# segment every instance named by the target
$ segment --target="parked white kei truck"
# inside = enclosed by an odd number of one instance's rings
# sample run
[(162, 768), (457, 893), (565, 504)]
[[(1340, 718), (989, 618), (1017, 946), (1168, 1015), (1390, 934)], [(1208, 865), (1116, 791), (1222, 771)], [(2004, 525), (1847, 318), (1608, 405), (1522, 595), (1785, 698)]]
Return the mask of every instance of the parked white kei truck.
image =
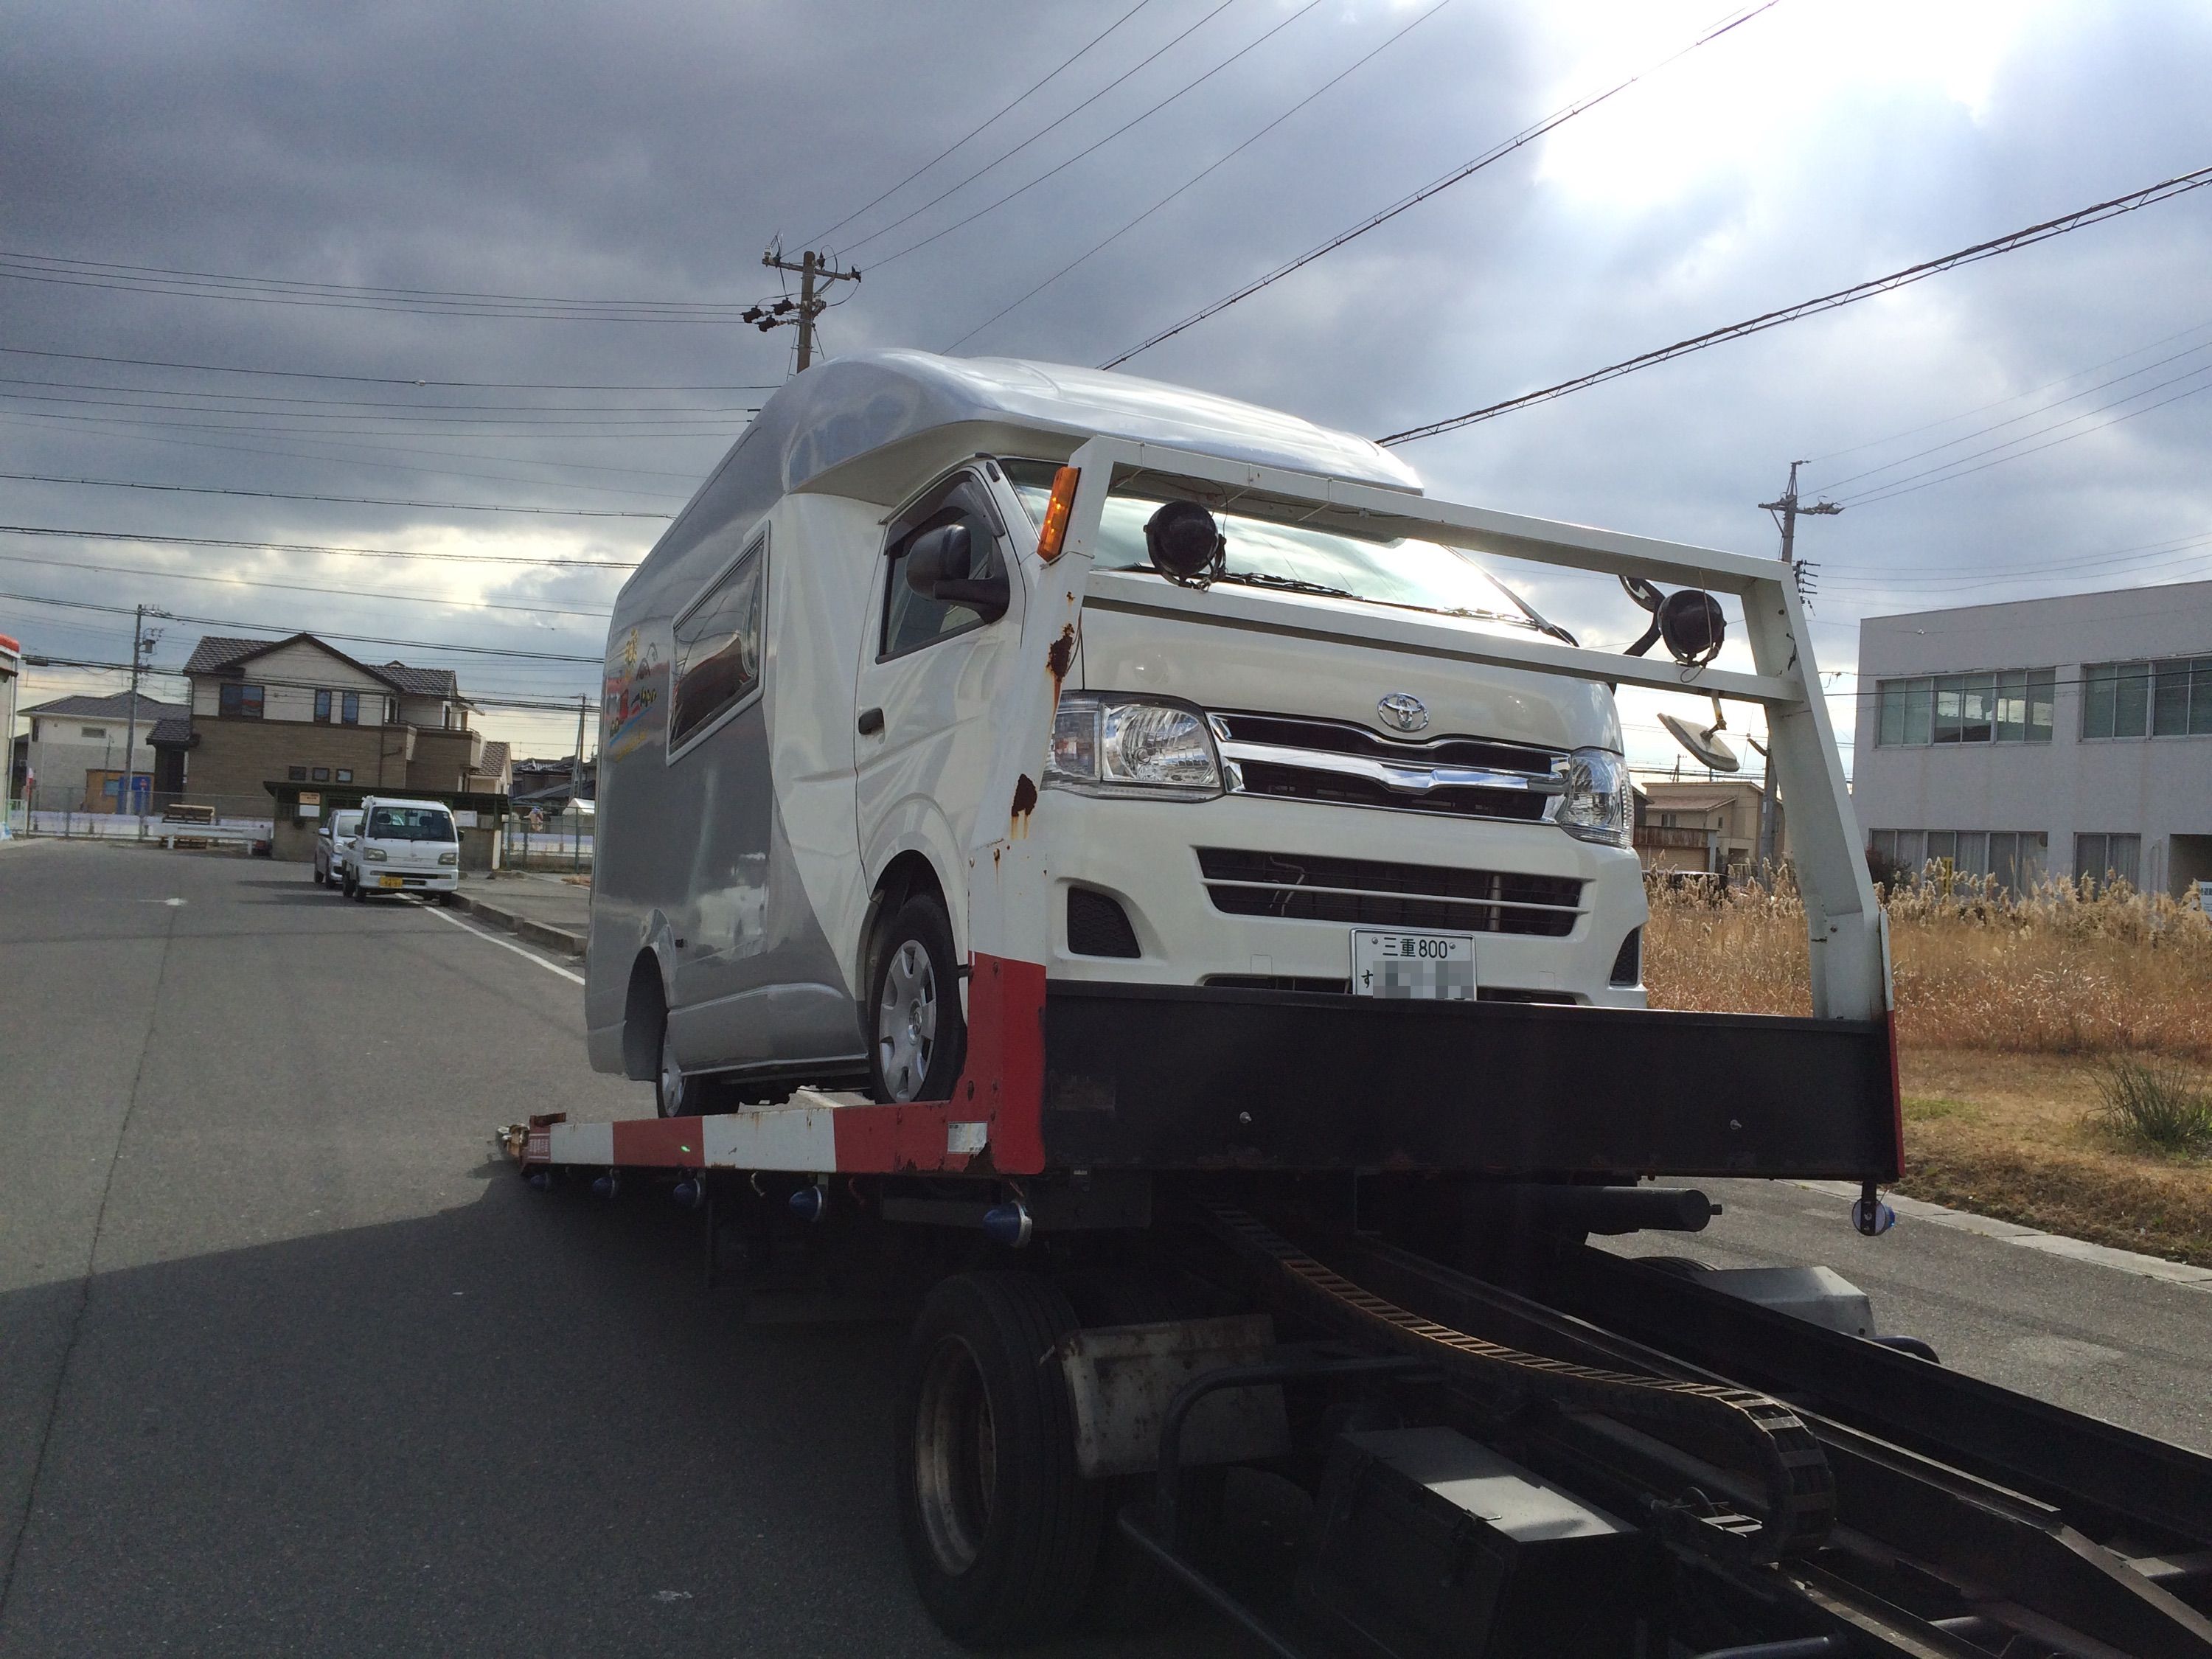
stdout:
[(376, 893), (424, 892), (438, 895), (441, 902), (447, 902), (459, 885), (459, 835), (451, 809), (439, 802), (371, 796), (362, 801), (359, 825), (347, 844), (343, 860), (343, 893), (359, 902)]

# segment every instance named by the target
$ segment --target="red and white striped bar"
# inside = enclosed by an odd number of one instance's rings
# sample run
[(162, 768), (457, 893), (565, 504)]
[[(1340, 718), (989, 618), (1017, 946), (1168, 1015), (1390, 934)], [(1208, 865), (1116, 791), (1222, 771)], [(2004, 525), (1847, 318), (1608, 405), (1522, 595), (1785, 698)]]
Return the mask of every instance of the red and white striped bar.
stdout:
[(991, 1121), (963, 1116), (948, 1103), (900, 1106), (845, 1103), (803, 1089), (786, 1105), (707, 1116), (580, 1123), (561, 1118), (532, 1119), (520, 1157), (525, 1167), (717, 1169), (804, 1173), (891, 1173), (904, 1170), (961, 1173), (990, 1149)]

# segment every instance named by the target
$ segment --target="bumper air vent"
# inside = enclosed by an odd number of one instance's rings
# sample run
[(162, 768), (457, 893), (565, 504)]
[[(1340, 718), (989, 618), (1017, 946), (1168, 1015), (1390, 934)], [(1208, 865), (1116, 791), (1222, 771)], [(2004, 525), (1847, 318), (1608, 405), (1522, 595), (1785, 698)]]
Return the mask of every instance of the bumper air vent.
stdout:
[(1582, 879), (1338, 858), (1199, 848), (1200, 868), (1213, 907), (1227, 914), (1332, 921), (1364, 927), (1398, 927), (1566, 937), (1582, 915)]
[(1137, 958), (1142, 954), (1130, 921), (1120, 902), (1108, 895), (1084, 889), (1069, 889), (1066, 896), (1066, 921), (1068, 948), (1072, 954), (1095, 957)]
[(1608, 984), (1616, 988), (1632, 988), (1639, 983), (1641, 969), (1641, 927), (1630, 931), (1624, 939), (1610, 971)]

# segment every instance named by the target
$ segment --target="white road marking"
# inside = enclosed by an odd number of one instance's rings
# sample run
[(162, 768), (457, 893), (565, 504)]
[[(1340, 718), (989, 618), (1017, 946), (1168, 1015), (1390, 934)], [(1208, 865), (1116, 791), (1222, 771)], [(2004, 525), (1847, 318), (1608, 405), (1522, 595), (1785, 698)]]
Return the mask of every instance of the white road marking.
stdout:
[[(2212, 1269), (2082, 1241), (1892, 1193), (1887, 1197), (1900, 1218), (1923, 1220), (1929, 1224), (1978, 1234), (2009, 1244), (2212, 1293)], [(1799, 1179), (1790, 1184), (1839, 1198), (1856, 1200), (1859, 1189), (1854, 1183)]]
[(477, 937), (513, 951), (531, 963), (578, 985), (586, 983), (583, 975), (559, 965), (519, 944), (499, 937), (458, 919), (439, 906), (421, 906), (424, 912)]

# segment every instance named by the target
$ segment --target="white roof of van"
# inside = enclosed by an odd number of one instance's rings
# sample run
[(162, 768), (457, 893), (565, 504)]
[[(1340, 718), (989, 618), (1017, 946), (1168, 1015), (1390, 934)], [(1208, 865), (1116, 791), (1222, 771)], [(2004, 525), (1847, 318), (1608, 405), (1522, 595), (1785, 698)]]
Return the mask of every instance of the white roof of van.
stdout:
[[(860, 480), (860, 474), (884, 470), (847, 465), (916, 440), (928, 450), (930, 433), (1000, 454), (1024, 454), (1029, 434), (1039, 440), (1028, 452), (1036, 459), (1062, 458), (1093, 434), (1123, 438), (1301, 472), (1418, 492), (1419, 478), (1401, 459), (1370, 440), (1252, 404), (1115, 372), (1007, 358), (957, 359), (908, 349), (884, 349), (834, 358), (800, 374), (776, 391), (648, 557), (626, 593), (647, 574), (679, 566), (719, 532), (744, 531), (783, 495), (847, 467), (822, 488), (859, 494), (878, 489), (894, 501), (922, 478)], [(629, 607), (617, 602), (618, 625)]]

